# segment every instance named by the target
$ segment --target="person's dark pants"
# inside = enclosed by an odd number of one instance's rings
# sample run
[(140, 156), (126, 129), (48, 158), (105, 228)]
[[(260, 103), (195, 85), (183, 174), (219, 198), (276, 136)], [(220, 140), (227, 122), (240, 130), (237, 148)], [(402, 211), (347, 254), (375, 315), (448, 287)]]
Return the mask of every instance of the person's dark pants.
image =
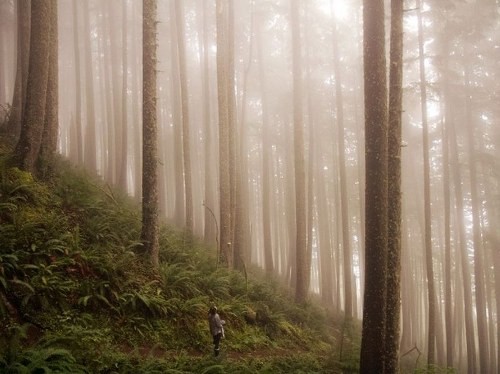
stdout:
[(222, 337), (222, 333), (219, 333), (213, 336), (214, 351), (214, 355), (217, 356), (219, 355), (220, 350), (219, 345)]

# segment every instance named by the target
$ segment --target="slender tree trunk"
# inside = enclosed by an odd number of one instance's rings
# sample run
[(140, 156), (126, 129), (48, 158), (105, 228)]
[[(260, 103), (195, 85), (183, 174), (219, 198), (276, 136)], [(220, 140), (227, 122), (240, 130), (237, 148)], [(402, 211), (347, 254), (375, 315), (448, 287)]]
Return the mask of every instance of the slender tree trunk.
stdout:
[(308, 274), (311, 272), (307, 267), (307, 258), (306, 244), (307, 238), (306, 215), (306, 180), (304, 154), (304, 146), (302, 98), (302, 83), (301, 44), (299, 10), (301, 6), (301, 0), (290, 0), (291, 12), (291, 27), (292, 31), (293, 99), (294, 148), (294, 178), (295, 182), (296, 236), (296, 279), (295, 298), (296, 302), (301, 303), (306, 301), (308, 292), (307, 285)]
[[(444, 266), (445, 280), (445, 306), (446, 356), (447, 367), (453, 367), (454, 359), (454, 351), (453, 344), (454, 340), (453, 313), (452, 282), (451, 275), (452, 266), (451, 245), (451, 209), (450, 205), (451, 199), (450, 185), (449, 148), (449, 132), (448, 128), (451, 121), (451, 116), (448, 107), (450, 104), (446, 103), (443, 137), (443, 174), (444, 202), (445, 256)], [(448, 91), (445, 87), (445, 95), (448, 96)]]
[[(173, 131), (174, 141), (173, 148), (175, 183), (175, 201), (174, 218), (177, 225), (181, 227), (186, 224), (185, 200), (183, 151), (182, 128), (182, 101), (180, 75), (180, 62), (178, 45), (179, 41), (178, 35), (179, 33), (177, 24), (179, 20), (173, 16), (170, 22), (171, 36), (171, 63), (172, 75), (171, 79), (172, 87), (173, 104), (172, 113)], [(171, 2), (171, 12), (175, 15), (175, 2)]]
[(387, 269), (387, 301), (385, 339), (385, 349), (386, 355), (384, 359), (386, 373), (395, 373), (399, 371), (400, 321), (401, 297), (401, 209), (401, 178), (402, 102), (403, 56), (403, 0), (391, 0), (390, 70), (389, 94), (388, 165), (388, 246)]
[(350, 321), (353, 317), (353, 298), (357, 297), (352, 285), (352, 254), (350, 240), (350, 227), (349, 202), (347, 190), (347, 179), (345, 153), (346, 147), (345, 141), (343, 104), (341, 67), (340, 64), (340, 51), (338, 45), (335, 15), (332, 27), (333, 33), (334, 65), (335, 87), (335, 102), (337, 121), (338, 150), (339, 172), (340, 193), (342, 232), (343, 265), (344, 283), (344, 293), (345, 297), (344, 308), (346, 321)]
[(128, 126), (128, 107), (127, 103), (128, 89), (128, 66), (127, 55), (128, 50), (127, 37), (128, 33), (127, 31), (128, 25), (127, 8), (128, 4), (125, 0), (122, 4), (122, 81), (121, 104), (122, 115), (121, 116), (121, 129), (122, 133), (120, 150), (121, 154), (119, 157), (118, 165), (118, 184), (122, 190), (126, 192), (128, 189), (128, 162), (129, 164), (128, 155), (128, 135), (129, 131)]
[[(460, 258), (462, 270), (463, 292), (465, 327), (467, 358), (467, 373), (471, 374), (476, 372), (476, 348), (474, 332), (472, 295), (471, 286), (472, 286), (470, 273), (471, 273), (470, 265), (467, 251), (467, 247), (465, 231), (463, 195), (460, 173), (460, 166), (456, 133), (454, 128), (450, 128), (451, 150), (453, 170), (452, 171), (456, 199), (456, 216), (458, 231), (458, 235), (460, 254)], [(461, 305), (460, 301), (456, 300), (456, 305)]]
[[(137, 73), (131, 75), (133, 78), (131, 101), (135, 104), (132, 107), (132, 121), (133, 127), (132, 131), (133, 147), (133, 164), (134, 196), (137, 201), (139, 201), (142, 195), (142, 180), (141, 176), (142, 158), (142, 128), (140, 108), (140, 101), (141, 103), (140, 93), (142, 81), (142, 76), (139, 72), (142, 61), (142, 54), (138, 46), (139, 42), (139, 38), (136, 36), (141, 36), (141, 26), (136, 23), (134, 23), (132, 27), (134, 36), (132, 39), (131, 55), (134, 56), (133, 63), (133, 71)], [(132, 2), (133, 8), (132, 13), (141, 12), (142, 2)]]
[(153, 268), (158, 270), (159, 264), (159, 241), (158, 234), (159, 230), (158, 205), (158, 177), (156, 105), (157, 98), (156, 91), (156, 81), (157, 49), (156, 44), (157, 4), (156, 0), (143, 0), (143, 176), (142, 189), (143, 193), (142, 210), (142, 226), (141, 239), (144, 243), (145, 252), (150, 256)]
[(366, 179), (365, 194), (366, 198), (365, 285), (360, 366), (360, 373), (384, 373), (385, 314), (387, 267), (387, 191), (388, 186), (387, 175), (387, 131), (388, 123), (387, 114), (386, 61), (385, 57), (384, 0), (364, 0), (363, 4), (364, 53), (364, 85), (365, 115), (365, 147)]
[(271, 206), (272, 176), (271, 143), (269, 115), (268, 112), (268, 98), (267, 94), (268, 90), (266, 78), (264, 55), (262, 50), (263, 46), (262, 39), (262, 31), (259, 29), (258, 58), (262, 108), (262, 196), (262, 214), (263, 236), (264, 264), (264, 269), (269, 276), (274, 272), (273, 256), (272, 237), (271, 227), (272, 223), (271, 214)]
[(84, 146), (84, 163), (87, 168), (93, 171), (97, 171), (97, 149), (96, 142), (97, 138), (96, 133), (96, 121), (94, 97), (94, 80), (92, 68), (93, 66), (93, 61), (91, 45), (91, 36), (89, 16), (90, 11), (89, 0), (87, 0), (83, 11), (84, 19), (84, 31), (85, 37), (84, 41), (85, 59), (86, 57), (85, 67), (86, 75), (85, 73), (86, 101), (86, 126)]
[(427, 106), (426, 84), (425, 57), (423, 31), (423, 24), (421, 12), (421, 1), (417, 0), (418, 29), (420, 79), (421, 107), (423, 134), (424, 179), (424, 220), (425, 230), (424, 234), (425, 238), (425, 255), (427, 279), (428, 297), (428, 343), (427, 362), (429, 366), (435, 364), (435, 342), (436, 338), (435, 323), (436, 318), (435, 313), (435, 301), (436, 303), (432, 250), (431, 206), (430, 189), (430, 169), (428, 131)]
[(478, 180), (476, 162), (476, 158), (474, 126), (472, 112), (471, 95), (470, 90), (471, 80), (468, 64), (465, 64), (465, 110), (468, 146), (471, 193), (472, 225), (473, 235), (474, 257), (474, 274), (476, 305), (476, 313), (478, 334), (479, 356), (479, 366), (477, 370), (482, 373), (488, 372), (489, 354), (488, 333), (486, 313), (486, 306), (484, 264), (482, 243), (481, 236), (481, 227), (479, 214), (480, 206), (480, 199), (477, 186)]
[(319, 241), (318, 245), (319, 249), (319, 259), (318, 257), (320, 276), (320, 293), (322, 301), (329, 307), (332, 307), (334, 303), (333, 296), (333, 290), (334, 286), (333, 277), (333, 263), (331, 237), (330, 222), (325, 185), (326, 182), (323, 170), (319, 170), (320, 176), (318, 177), (317, 190), (317, 200), (326, 203), (318, 204), (318, 229)]
[(184, 188), (186, 220), (185, 224), (189, 237), (193, 232), (193, 219), (192, 182), (190, 140), (189, 96), (188, 89), (186, 59), (185, 32), (184, 21), (185, 23), (183, 8), (180, 0), (175, 0), (175, 14), (177, 22), (178, 52), (179, 63), (180, 83), (181, 104), (182, 112), (182, 134), (184, 178)]
[(229, 128), (232, 124), (229, 121), (229, 96), (227, 90), (229, 77), (229, 73), (227, 60), (228, 48), (227, 30), (228, 6), (227, 0), (216, 0), (216, 7), (217, 45), (217, 73), (218, 95), (219, 131), (219, 176), (220, 190), (219, 194), (220, 204), (220, 259), (223, 264), (232, 268), (233, 259), (231, 247), (231, 193), (230, 186), (229, 141)]
[(80, 55), (79, 30), (78, 15), (78, 0), (73, 0), (72, 6), (73, 14), (73, 36), (74, 56), (75, 78), (75, 116), (76, 138), (75, 151), (77, 164), (82, 164), (84, 159), (83, 152), (83, 140), (82, 117), (82, 101), (81, 97), (82, 89), (81, 78)]
[(209, 49), (210, 47), (208, 39), (209, 31), (207, 19), (208, 17), (208, 11), (207, 6), (208, 2), (203, 1), (203, 28), (202, 32), (203, 38), (203, 53), (202, 58), (203, 64), (202, 79), (203, 101), (203, 113), (204, 145), (204, 167), (205, 171), (204, 186), (205, 186), (204, 203), (206, 205), (204, 221), (204, 238), (207, 243), (215, 243), (218, 241), (217, 234), (218, 236), (216, 218), (212, 216), (216, 201), (214, 194), (214, 184), (213, 155), (213, 135), (212, 131), (210, 91)]

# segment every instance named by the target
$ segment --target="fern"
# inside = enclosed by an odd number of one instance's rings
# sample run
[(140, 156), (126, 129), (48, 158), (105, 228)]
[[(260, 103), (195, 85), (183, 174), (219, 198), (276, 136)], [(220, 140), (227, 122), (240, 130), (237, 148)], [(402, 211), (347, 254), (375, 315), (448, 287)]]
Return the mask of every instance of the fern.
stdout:
[(33, 348), (20, 352), (13, 362), (6, 363), (4, 370), (9, 373), (68, 373), (81, 374), (88, 373), (86, 369), (75, 361), (76, 360), (70, 352), (64, 349), (54, 348), (41, 349)]

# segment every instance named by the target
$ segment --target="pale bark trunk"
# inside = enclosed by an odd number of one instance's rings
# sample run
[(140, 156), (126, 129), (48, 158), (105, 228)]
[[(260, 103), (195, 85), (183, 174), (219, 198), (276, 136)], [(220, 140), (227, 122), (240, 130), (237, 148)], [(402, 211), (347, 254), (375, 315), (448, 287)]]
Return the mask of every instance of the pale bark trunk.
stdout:
[(425, 254), (428, 296), (428, 341), (427, 362), (429, 366), (435, 364), (435, 348), (436, 339), (435, 322), (436, 318), (435, 313), (435, 301), (436, 303), (432, 250), (431, 206), (430, 185), (430, 171), (429, 150), (428, 129), (427, 106), (426, 81), (426, 74), (424, 62), (425, 58), (423, 30), (423, 24), (421, 12), (421, 1), (417, 0), (418, 30), (419, 56), (420, 78), (421, 108), (423, 139), (424, 177), (424, 226)]
[(86, 109), (86, 126), (84, 138), (84, 162), (86, 167), (92, 171), (97, 172), (97, 167), (96, 122), (94, 95), (94, 80), (92, 68), (94, 66), (91, 45), (91, 34), (89, 16), (90, 11), (89, 0), (85, 1), (85, 8), (83, 9), (84, 19), (84, 37), (85, 67)]
[(293, 85), (293, 110), (294, 144), (293, 148), (294, 166), (295, 196), (296, 243), (296, 279), (295, 298), (296, 302), (301, 303), (305, 302), (308, 296), (307, 281), (310, 269), (307, 269), (307, 259), (306, 242), (307, 238), (306, 215), (306, 177), (305, 173), (303, 121), (302, 99), (302, 81), (301, 44), (299, 10), (301, 4), (301, 0), (290, 0), (291, 12), (292, 45)]
[(188, 235), (191, 236), (193, 232), (193, 216), (192, 185), (190, 139), (189, 95), (188, 88), (186, 60), (186, 55), (184, 19), (184, 14), (181, 2), (180, 0), (175, 0), (174, 4), (177, 23), (178, 55), (179, 61), (180, 92), (181, 96), (182, 122), (182, 133), (184, 180), (185, 209), (186, 217), (185, 225)]
[(227, 29), (227, 10), (228, 5), (227, 0), (217, 0), (216, 5), (217, 45), (217, 73), (218, 95), (219, 131), (219, 178), (220, 188), (219, 192), (220, 206), (220, 259), (223, 264), (228, 267), (232, 267), (233, 259), (231, 245), (231, 193), (230, 189), (229, 138), (229, 109), (229, 96), (227, 90), (228, 85), (229, 73), (227, 61), (228, 48)]

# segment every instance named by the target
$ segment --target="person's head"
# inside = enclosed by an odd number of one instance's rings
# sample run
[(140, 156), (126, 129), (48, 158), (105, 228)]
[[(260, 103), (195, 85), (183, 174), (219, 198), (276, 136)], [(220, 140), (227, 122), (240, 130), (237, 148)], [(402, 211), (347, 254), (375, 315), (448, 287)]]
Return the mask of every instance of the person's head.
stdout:
[(211, 314), (216, 314), (217, 312), (217, 307), (214, 305), (210, 307), (209, 312)]

